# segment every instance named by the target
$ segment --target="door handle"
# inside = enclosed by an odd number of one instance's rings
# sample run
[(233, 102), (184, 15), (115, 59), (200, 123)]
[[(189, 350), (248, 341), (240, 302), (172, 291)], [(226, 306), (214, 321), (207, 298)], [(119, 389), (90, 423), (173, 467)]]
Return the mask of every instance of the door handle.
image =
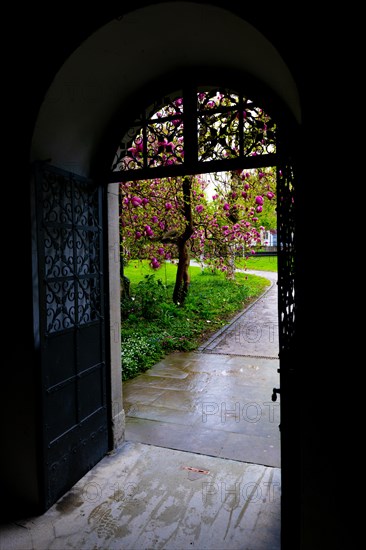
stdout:
[(277, 401), (277, 394), (280, 394), (281, 393), (279, 388), (273, 388), (272, 398), (271, 396), (271, 398), (273, 402)]

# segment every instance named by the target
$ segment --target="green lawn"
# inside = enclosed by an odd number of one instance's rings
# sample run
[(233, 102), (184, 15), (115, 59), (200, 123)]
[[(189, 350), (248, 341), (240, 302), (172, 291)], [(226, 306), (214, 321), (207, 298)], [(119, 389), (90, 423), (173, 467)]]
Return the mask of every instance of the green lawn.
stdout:
[[(131, 284), (138, 283), (146, 275), (155, 273), (156, 277), (162, 279), (164, 284), (174, 284), (176, 271), (176, 265), (169, 263), (164, 263), (162, 267), (157, 271), (152, 269), (147, 261), (135, 260), (129, 262), (128, 266), (124, 269), (126, 276), (130, 279)], [(277, 271), (277, 256), (253, 256), (245, 260), (241, 258), (236, 260), (236, 268), (241, 269), (246, 268), (250, 270), (268, 271), (275, 272)], [(190, 271), (191, 279), (194, 280), (201, 271), (201, 269), (190, 265)]]
[(130, 300), (122, 301), (122, 350), (123, 380), (129, 379), (151, 367), (167, 353), (174, 351), (194, 350), (211, 335), (224, 325), (237, 313), (263, 293), (270, 282), (265, 278), (243, 273), (237, 273), (235, 282), (227, 280), (223, 273), (203, 270), (199, 267), (190, 266), (191, 283), (188, 296), (183, 307), (176, 305), (171, 301), (177, 266), (168, 262), (157, 271), (153, 271), (146, 261), (131, 261), (124, 269), (124, 274), (130, 279)]
[(277, 272), (277, 268), (278, 264), (277, 260), (277, 256), (259, 256), (253, 255), (246, 260), (242, 259), (237, 260), (236, 263), (237, 268), (246, 268), (251, 270), (268, 271)]

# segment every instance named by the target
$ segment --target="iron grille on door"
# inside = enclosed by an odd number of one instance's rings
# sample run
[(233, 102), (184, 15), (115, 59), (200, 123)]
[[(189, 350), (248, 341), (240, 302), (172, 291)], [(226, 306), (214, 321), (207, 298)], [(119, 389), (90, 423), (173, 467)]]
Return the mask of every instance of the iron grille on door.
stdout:
[(277, 175), (277, 192), (278, 196), (277, 207), (278, 255), (278, 295), (280, 336), (279, 340), (280, 350), (280, 357), (285, 363), (280, 367), (285, 369), (294, 346), (295, 330), (295, 254), (296, 250), (295, 215), (295, 202), (294, 171), (292, 165), (286, 165), (278, 168)]

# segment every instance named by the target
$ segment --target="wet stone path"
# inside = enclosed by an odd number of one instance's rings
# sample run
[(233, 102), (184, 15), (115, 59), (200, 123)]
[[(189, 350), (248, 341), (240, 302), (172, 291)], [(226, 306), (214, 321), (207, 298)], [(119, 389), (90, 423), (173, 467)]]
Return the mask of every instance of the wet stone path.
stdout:
[[(237, 355), (272, 358), (277, 359), (279, 350), (278, 339), (278, 317), (277, 294), (277, 273), (266, 272), (265, 277), (271, 281), (271, 285), (264, 295), (251, 305), (244, 312), (237, 315), (231, 323), (220, 331), (199, 348), (199, 351)], [(248, 271), (248, 273), (260, 273), (253, 271)], [(263, 271), (260, 275), (264, 275)]]

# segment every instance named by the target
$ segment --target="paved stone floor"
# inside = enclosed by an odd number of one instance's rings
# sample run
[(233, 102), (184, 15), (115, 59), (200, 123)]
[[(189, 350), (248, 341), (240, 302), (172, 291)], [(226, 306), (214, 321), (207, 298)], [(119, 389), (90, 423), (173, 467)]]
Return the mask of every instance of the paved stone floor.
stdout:
[(0, 550), (146, 550), (150, 549), (181, 550), (195, 549), (200, 550), (280, 550), (280, 469), (267, 467), (136, 443), (126, 442), (115, 454), (107, 456), (85, 476), (62, 498), (42, 516), (30, 518), (21, 518), (12, 524), (0, 526)]
[(176, 449), (270, 466), (280, 466), (279, 403), (271, 401), (272, 388), (278, 385), (278, 360), (235, 356), (198, 353), (181, 353), (170, 355), (144, 374), (124, 384), (124, 398), (126, 415), (126, 439)]

